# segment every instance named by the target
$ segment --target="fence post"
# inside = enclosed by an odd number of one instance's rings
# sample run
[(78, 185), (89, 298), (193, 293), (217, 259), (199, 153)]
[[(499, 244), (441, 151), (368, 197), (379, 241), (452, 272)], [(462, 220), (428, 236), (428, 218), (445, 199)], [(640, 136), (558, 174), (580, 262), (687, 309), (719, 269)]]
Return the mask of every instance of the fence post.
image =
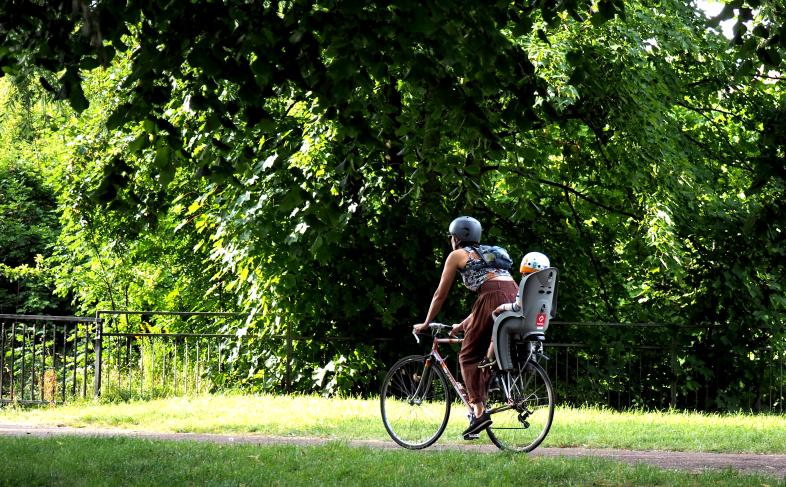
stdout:
[(101, 386), (102, 364), (102, 349), (103, 321), (100, 317), (98, 310), (96, 313), (96, 331), (94, 341), (95, 362), (94, 371), (94, 398), (98, 398), (100, 396)]
[(670, 358), (672, 377), (670, 387), (670, 408), (675, 410), (677, 399), (677, 347), (676, 330), (671, 333)]
[(285, 367), (285, 390), (287, 393), (291, 393), (291, 382), (290, 384), (291, 376), (291, 361), (292, 343), (291, 324), (291, 320), (287, 320), (287, 331), (286, 344)]
[(5, 365), (6, 343), (5, 339), (6, 333), (6, 325), (4, 320), (0, 324), (0, 400), (4, 399), (3, 398), (3, 394), (4, 388), (3, 379), (5, 375)]
[(779, 413), (783, 415), (783, 398), (784, 400), (783, 391), (783, 383), (785, 376), (783, 374), (783, 355), (786, 348), (783, 348), (778, 355), (780, 356), (781, 373), (780, 374), (780, 396), (778, 399), (779, 409)]

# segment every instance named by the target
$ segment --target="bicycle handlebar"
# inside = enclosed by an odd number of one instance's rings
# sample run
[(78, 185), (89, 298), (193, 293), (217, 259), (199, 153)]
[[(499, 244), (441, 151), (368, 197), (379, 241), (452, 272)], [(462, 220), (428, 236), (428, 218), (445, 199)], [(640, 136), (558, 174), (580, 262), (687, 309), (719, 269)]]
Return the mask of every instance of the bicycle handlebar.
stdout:
[[(431, 331), (431, 335), (434, 336), (441, 331), (446, 330), (444, 329), (452, 330), (452, 326), (440, 323), (433, 322), (428, 324)], [(420, 343), (419, 333), (418, 333), (413, 330), (412, 334), (415, 338), (417, 343)], [(423, 334), (425, 333), (420, 333)]]

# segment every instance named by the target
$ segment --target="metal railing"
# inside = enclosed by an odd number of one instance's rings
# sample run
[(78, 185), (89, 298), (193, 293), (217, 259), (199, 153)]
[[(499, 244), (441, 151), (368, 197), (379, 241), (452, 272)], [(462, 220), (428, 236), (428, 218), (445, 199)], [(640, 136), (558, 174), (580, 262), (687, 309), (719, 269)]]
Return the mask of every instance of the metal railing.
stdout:
[[(663, 409), (714, 409), (717, 390), (713, 388), (717, 370), (707, 371), (691, 365), (691, 357), (695, 352), (690, 332), (706, 327), (676, 324), (642, 323), (585, 323), (552, 321), (544, 348), (549, 358), (544, 364), (557, 392), (560, 402), (577, 405), (586, 404), (601, 404), (615, 409), (638, 408)], [(785, 344), (780, 347), (766, 347), (744, 351), (743, 356), (735, 357), (743, 361), (753, 354), (762, 365), (755, 390), (749, 382), (735, 393), (739, 400), (734, 409), (784, 413), (786, 377), (786, 348)], [(731, 350), (726, 350), (723, 355), (729, 360), (735, 358)], [(604, 340), (610, 333), (618, 333), (619, 336)], [(601, 330), (593, 335), (593, 328)]]
[(92, 353), (97, 322), (96, 318), (35, 315), (24, 316), (0, 314), (0, 403), (36, 404), (62, 402), (87, 395), (87, 383), (92, 379), (94, 368)]
[(137, 397), (142, 398), (209, 392), (215, 387), (215, 378), (227, 372), (229, 352), (237, 345), (238, 336), (225, 333), (160, 332), (153, 323), (170, 318), (174, 320), (165, 329), (189, 328), (183, 320), (196, 319), (211, 321), (206, 325), (202, 323), (201, 329), (219, 329), (218, 320), (233, 320), (243, 319), (248, 315), (236, 313), (100, 310), (95, 313), (97, 322), (95, 355), (96, 373), (94, 377), (94, 396), (113, 394), (123, 398)]
[[(94, 318), (45, 316), (0, 315), (0, 404), (12, 402), (24, 404), (59, 403), (86, 397), (91, 383), (93, 396), (114, 395), (120, 398), (145, 398), (206, 392), (233, 385), (238, 376), (232, 365), (239, 354), (247, 350), (249, 339), (225, 331), (238, 329), (232, 322), (246, 318), (246, 314), (185, 312), (99, 310)], [(551, 321), (546, 344), (548, 359), (544, 364), (555, 386), (560, 402), (566, 404), (602, 404), (617, 409), (636, 407), (662, 409), (666, 408), (705, 409), (714, 394), (710, 381), (684, 363), (691, 356), (692, 348), (684, 345), (692, 327), (683, 325), (584, 323)], [(737, 408), (758, 411), (784, 412), (786, 376), (784, 346), (748, 351), (744, 353), (757, 355), (762, 366), (756, 391), (739, 394), (744, 400)], [(287, 326), (287, 334), (268, 336), (263, 344), (257, 337), (254, 347), (268, 347), (281, 355), (276, 371), (266, 371), (278, 387), (291, 392), (295, 343), (302, 341), (325, 343), (354, 340), (350, 337), (323, 338), (295, 336)], [(377, 338), (375, 342), (390, 342), (391, 338)], [(208, 331), (204, 333), (189, 332), (195, 328)], [(202, 320), (196, 327), (192, 320)]]

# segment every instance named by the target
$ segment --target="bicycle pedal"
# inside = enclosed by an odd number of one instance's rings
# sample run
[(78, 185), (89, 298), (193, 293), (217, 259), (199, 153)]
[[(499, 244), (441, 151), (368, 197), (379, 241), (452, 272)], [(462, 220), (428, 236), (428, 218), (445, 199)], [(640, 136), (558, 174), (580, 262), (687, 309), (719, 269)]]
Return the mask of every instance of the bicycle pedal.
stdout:
[(471, 434), (467, 434), (463, 435), (463, 439), (468, 441), (480, 439), (480, 433), (469, 433)]

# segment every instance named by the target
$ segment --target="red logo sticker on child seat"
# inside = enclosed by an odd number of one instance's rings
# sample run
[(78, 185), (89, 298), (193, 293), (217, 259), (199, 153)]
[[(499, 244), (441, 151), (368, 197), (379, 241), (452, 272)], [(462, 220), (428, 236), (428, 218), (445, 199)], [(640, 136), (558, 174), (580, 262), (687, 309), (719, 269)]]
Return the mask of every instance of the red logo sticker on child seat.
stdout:
[(538, 313), (536, 316), (536, 328), (538, 329), (542, 329), (545, 327), (546, 321), (546, 314), (544, 313)]

